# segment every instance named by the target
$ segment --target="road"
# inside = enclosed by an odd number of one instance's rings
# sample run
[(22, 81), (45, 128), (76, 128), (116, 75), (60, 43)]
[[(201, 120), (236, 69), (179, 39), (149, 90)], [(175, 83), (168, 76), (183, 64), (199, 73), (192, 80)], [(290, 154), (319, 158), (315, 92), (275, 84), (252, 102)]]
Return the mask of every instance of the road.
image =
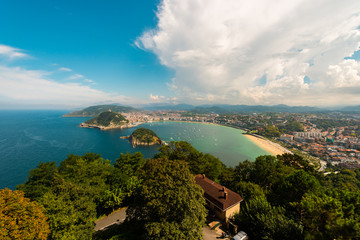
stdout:
[(126, 209), (128, 208), (123, 208), (103, 218), (96, 221), (95, 224), (96, 224), (94, 230), (96, 231), (101, 230), (107, 227), (112, 225), (121, 223), (125, 220), (126, 216)]

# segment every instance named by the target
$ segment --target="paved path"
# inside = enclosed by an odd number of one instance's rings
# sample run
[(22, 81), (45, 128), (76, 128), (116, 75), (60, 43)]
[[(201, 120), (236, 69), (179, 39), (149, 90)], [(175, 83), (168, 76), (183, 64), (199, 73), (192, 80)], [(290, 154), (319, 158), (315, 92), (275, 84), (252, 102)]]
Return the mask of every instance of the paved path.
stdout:
[(215, 230), (211, 230), (208, 226), (204, 227), (203, 228), (203, 240), (217, 240), (216, 236), (217, 238), (219, 235)]
[(103, 218), (96, 221), (95, 224), (96, 224), (94, 230), (96, 231), (101, 230), (107, 227), (112, 225), (121, 223), (125, 220), (126, 216), (126, 209), (128, 208), (123, 208)]
[(215, 240), (222, 239), (227, 240), (230, 238), (222, 238), (219, 236), (221, 236), (223, 232), (222, 230), (218, 228), (215, 230), (211, 230), (209, 226), (207, 226), (202, 228), (203, 234), (203, 240)]

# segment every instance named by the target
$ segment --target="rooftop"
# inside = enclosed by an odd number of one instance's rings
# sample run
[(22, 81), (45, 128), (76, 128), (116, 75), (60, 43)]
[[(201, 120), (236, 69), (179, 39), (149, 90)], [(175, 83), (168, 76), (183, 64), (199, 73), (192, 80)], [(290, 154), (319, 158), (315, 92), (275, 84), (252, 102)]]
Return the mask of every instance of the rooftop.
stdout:
[[(200, 174), (195, 176), (195, 180), (197, 184), (201, 186), (204, 191), (204, 198), (211, 202), (217, 207), (223, 211), (224, 211), (230, 207), (242, 201), (243, 200), (240, 195), (234, 192), (207, 178), (203, 175)], [(225, 197), (225, 193), (227, 193), (227, 197)]]

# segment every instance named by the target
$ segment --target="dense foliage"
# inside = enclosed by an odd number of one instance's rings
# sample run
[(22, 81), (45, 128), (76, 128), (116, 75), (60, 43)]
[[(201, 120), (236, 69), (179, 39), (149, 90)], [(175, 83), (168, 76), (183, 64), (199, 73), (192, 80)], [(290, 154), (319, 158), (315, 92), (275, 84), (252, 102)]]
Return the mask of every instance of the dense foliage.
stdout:
[(77, 116), (86, 117), (94, 117), (98, 115), (103, 112), (110, 110), (113, 112), (118, 112), (116, 113), (125, 112), (132, 112), (137, 110), (135, 108), (117, 105), (98, 105), (96, 106), (91, 106), (79, 111), (75, 111), (65, 115), (65, 116), (70, 117), (79, 117)]
[(156, 160), (148, 160), (141, 170), (141, 175), (142, 183), (134, 195), (135, 201), (127, 210), (127, 220), (140, 228), (140, 231), (144, 233), (144, 239), (202, 239), (202, 228), (205, 222), (206, 215), (205, 202), (202, 189), (195, 182), (194, 176), (190, 172), (185, 162), (176, 160), (154, 159)]
[[(109, 160), (104, 160), (100, 155), (92, 153), (88, 153), (82, 156), (70, 155), (57, 166), (55, 162), (40, 163), (36, 169), (31, 170), (27, 181), (17, 187), (25, 192), (26, 196), (40, 203), (44, 206), (44, 212), (48, 219), (51, 231), (50, 236), (51, 239), (91, 239), (94, 227), (94, 219), (103, 214), (108, 213), (120, 206), (125, 202), (129, 201), (132, 191), (138, 187), (140, 183), (135, 173), (139, 167), (143, 165), (145, 161), (140, 153), (132, 154), (123, 154), (116, 161), (115, 166), (111, 164)], [(122, 171), (125, 169), (131, 169), (131, 171)]]
[(145, 128), (142, 127), (142, 128), (135, 129), (131, 135), (133, 137), (137, 140), (143, 143), (146, 143), (157, 142), (161, 139), (156, 135), (156, 133), (149, 129)]
[(300, 122), (293, 120), (292, 121), (288, 121), (285, 125), (280, 127), (280, 129), (282, 132), (292, 134), (294, 132), (300, 132), (304, 131), (304, 128)]
[(260, 131), (261, 135), (272, 138), (276, 138), (280, 137), (281, 133), (281, 131), (279, 130), (277, 126), (273, 125), (269, 126), (268, 126), (262, 131)]
[(252, 239), (360, 239), (360, 171), (345, 170), (337, 174), (330, 174), (326, 176), (318, 172), (307, 162), (297, 155), (285, 154), (277, 157), (271, 156), (260, 156), (253, 162), (246, 161), (239, 164), (228, 177), (223, 180), (229, 187), (244, 197), (240, 213), (235, 216), (234, 220), (242, 230), (246, 231)]
[[(307, 161), (298, 155), (286, 154), (279, 156), (259, 156), (254, 162), (246, 161), (240, 163), (234, 168), (226, 167), (220, 160), (209, 154), (203, 154), (186, 142), (172, 142), (168, 145), (162, 146), (152, 160), (145, 160), (141, 153), (121, 154), (114, 164), (97, 154), (89, 153), (82, 156), (70, 155), (57, 166), (55, 162), (40, 163), (37, 168), (30, 171), (28, 179), (24, 184), (19, 185), (18, 189), (25, 192), (25, 197), (41, 204), (51, 231), (49, 237), (53, 239), (92, 239), (93, 235), (94, 219), (122, 206), (129, 206), (127, 222), (116, 229), (114, 239), (140, 238), (149, 239), (199, 239), (201, 226), (204, 222), (205, 213), (201, 190), (195, 185), (193, 174), (203, 174), (241, 195), (243, 199), (240, 213), (234, 216), (233, 220), (240, 230), (247, 232), (251, 239), (360, 239), (360, 170), (344, 170), (326, 175), (320, 173)], [(96, 235), (97, 239), (108, 239), (112, 236)]]
[(85, 123), (87, 124), (91, 124), (101, 126), (107, 127), (108, 126), (111, 124), (117, 125), (121, 125), (129, 122), (128, 121), (124, 116), (121, 115), (121, 114), (109, 111), (105, 112), (100, 113), (97, 117), (96, 117), (86, 121)]
[(310, 122), (315, 125), (318, 129), (326, 130), (333, 129), (337, 127), (343, 127), (351, 125), (356, 125), (357, 123), (350, 120), (339, 119), (329, 118), (314, 118), (316, 119), (311, 119)]
[(42, 240), (46, 239), (50, 231), (49, 228), (49, 224), (47, 223), (47, 219), (43, 213), (43, 207), (37, 203), (30, 201), (30, 199), (24, 197), (24, 192), (16, 190), (14, 191), (7, 189), (0, 189), (0, 239), (6, 240), (17, 239), (30, 240), (37, 239)]
[(198, 151), (188, 143), (184, 141), (180, 141), (178, 142), (170, 142), (169, 145), (162, 146), (159, 150), (159, 153), (154, 156), (154, 159), (160, 158), (172, 160), (182, 160), (188, 163), (190, 171), (194, 174), (206, 174), (209, 178), (214, 180), (218, 180), (219, 176), (226, 170), (226, 166), (217, 158), (209, 154), (204, 154)]

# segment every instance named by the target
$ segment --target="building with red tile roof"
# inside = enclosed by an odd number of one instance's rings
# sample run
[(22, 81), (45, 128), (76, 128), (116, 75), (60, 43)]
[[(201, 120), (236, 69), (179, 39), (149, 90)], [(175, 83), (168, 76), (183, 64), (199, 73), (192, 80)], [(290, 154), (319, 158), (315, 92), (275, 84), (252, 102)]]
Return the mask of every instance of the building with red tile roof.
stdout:
[(240, 195), (234, 192), (207, 178), (203, 175), (200, 174), (195, 176), (195, 180), (198, 185), (204, 190), (204, 197), (209, 208), (214, 211), (217, 217), (221, 220), (226, 221), (234, 214), (240, 211), (240, 203), (243, 199)]

